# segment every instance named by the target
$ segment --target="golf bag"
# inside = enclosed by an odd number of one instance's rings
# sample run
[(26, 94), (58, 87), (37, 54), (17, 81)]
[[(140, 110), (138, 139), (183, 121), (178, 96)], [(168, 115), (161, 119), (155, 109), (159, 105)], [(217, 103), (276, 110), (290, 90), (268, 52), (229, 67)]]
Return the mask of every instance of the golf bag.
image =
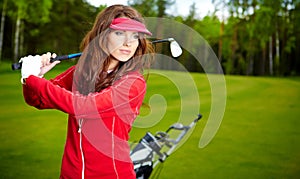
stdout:
[[(201, 119), (202, 115), (200, 113), (197, 118), (193, 120), (193, 122), (186, 126), (180, 123), (176, 123), (171, 126), (164, 132), (159, 131), (154, 135), (149, 132), (146, 133), (144, 137), (140, 139), (139, 143), (135, 145), (131, 151), (130, 156), (132, 160), (134, 165), (134, 169), (136, 173), (136, 179), (145, 179), (149, 178), (153, 170), (159, 163), (163, 163), (168, 156), (174, 151), (178, 144), (192, 127)], [(175, 138), (171, 138), (169, 133), (172, 130), (182, 131)]]

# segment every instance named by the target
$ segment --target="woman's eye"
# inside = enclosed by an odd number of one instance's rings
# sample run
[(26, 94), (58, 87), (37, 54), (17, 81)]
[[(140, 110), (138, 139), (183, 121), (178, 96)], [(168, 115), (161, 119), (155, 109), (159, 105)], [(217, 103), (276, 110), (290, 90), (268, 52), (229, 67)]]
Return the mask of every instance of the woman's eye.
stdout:
[(139, 34), (136, 34), (134, 35), (133, 36), (134, 39), (139, 39)]
[(115, 31), (115, 34), (118, 35), (123, 35), (123, 32), (119, 31)]

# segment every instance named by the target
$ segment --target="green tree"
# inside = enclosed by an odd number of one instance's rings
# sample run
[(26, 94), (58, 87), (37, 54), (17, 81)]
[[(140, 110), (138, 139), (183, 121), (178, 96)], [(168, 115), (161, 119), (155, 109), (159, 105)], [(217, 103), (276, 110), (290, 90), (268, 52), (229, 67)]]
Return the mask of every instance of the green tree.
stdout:
[(296, 11), (294, 11), (295, 7), (295, 5), (292, 0), (284, 0), (281, 4), (280, 21), (279, 31), (280, 33), (278, 34), (281, 41), (280, 46), (280, 68), (279, 70), (281, 75), (290, 75), (293, 68), (293, 62), (294, 60), (292, 56), (292, 51), (297, 49), (296, 48), (296, 35), (294, 32), (294, 13), (300, 13)]
[(4, 0), (3, 5), (1, 18), (1, 22), (0, 37), (0, 61), (1, 63), (2, 56), (2, 52), (3, 40), (4, 30), (5, 22), (5, 18), (7, 10), (7, 0)]
[(293, 28), (294, 26), (292, 35), (293, 34), (295, 38), (295, 48), (293, 48), (291, 53), (293, 54), (292, 59), (292, 63), (291, 61), (292, 68), (291, 70), (293, 75), (300, 75), (300, 50), (298, 50), (300, 46), (300, 2), (299, 0), (295, 0), (294, 3), (294, 9), (292, 9), (291, 13)]
[[(50, 11), (49, 11), (52, 5), (52, 1), (50, 0), (33, 0), (29, 1), (23, 0), (15, 0), (14, 3), (17, 9), (12, 15), (16, 20), (15, 30), (14, 41), (14, 53), (13, 60), (15, 61), (19, 58), (19, 54), (20, 50), (23, 50), (23, 44), (20, 44), (20, 38), (22, 41), (23, 37), (24, 39), (23, 32), (24, 27), (21, 27), (24, 25), (24, 21), (29, 22), (35, 24), (41, 24), (45, 23), (49, 21), (49, 15)], [(36, 29), (31, 29), (32, 34), (33, 33), (39, 30)]]
[(157, 0), (156, 4), (158, 8), (158, 10), (157, 8), (158, 12), (157, 16), (159, 17), (163, 17), (167, 16), (166, 11), (167, 7), (168, 8), (175, 3), (175, 1), (165, 0)]
[(220, 7), (222, 15), (221, 20), (219, 33), (219, 37), (218, 52), (218, 56), (220, 63), (222, 63), (222, 59), (223, 45), (224, 28), (225, 24), (225, 17), (224, 12), (227, 5), (225, 0), (221, 0), (217, 1), (215, 0), (210, 1), (214, 4), (215, 4), (215, 14), (218, 10), (219, 12), (219, 6), (222, 6)]
[[(96, 7), (92, 6), (84, 1), (80, 0), (53, 0), (53, 7), (51, 10), (50, 19), (49, 23), (41, 24), (37, 27), (39, 30), (39, 34), (33, 35), (28, 32), (26, 41), (28, 45), (27, 48), (29, 53), (44, 53), (48, 51), (57, 53), (61, 55), (65, 54), (78, 52), (81, 41), (84, 36), (87, 32), (92, 26), (95, 18), (98, 12), (102, 10), (105, 6)], [(27, 25), (35, 29), (36, 25), (31, 23)]]
[(157, 10), (156, 1), (158, 0), (128, 0), (128, 5), (135, 8), (136, 9), (144, 16), (147, 17), (156, 17), (158, 15)]

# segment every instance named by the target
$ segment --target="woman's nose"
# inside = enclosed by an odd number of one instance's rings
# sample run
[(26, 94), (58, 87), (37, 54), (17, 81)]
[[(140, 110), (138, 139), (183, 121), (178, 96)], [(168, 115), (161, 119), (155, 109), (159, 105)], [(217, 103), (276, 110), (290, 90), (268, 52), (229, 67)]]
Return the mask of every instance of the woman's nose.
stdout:
[(125, 37), (123, 45), (129, 47), (131, 46), (131, 41), (130, 37), (126, 36)]

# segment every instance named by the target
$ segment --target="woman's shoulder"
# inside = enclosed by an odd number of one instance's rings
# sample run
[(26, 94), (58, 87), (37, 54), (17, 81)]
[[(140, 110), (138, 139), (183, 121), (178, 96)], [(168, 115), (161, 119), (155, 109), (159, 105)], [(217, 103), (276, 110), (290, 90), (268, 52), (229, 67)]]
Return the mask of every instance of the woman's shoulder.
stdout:
[[(65, 81), (72, 80), (70, 81), (72, 81), (74, 70), (75, 72), (75, 65), (74, 65), (70, 67), (66, 70), (58, 75), (53, 79), (50, 79), (51, 82), (57, 84), (64, 85), (62, 84), (64, 80)], [(67, 82), (64, 82), (65, 83)]]
[(124, 85), (126, 83), (131, 84), (136, 83), (140, 84), (144, 84), (146, 83), (144, 78), (143, 76), (140, 72), (136, 71), (131, 71), (133, 72), (129, 72), (121, 77), (119, 80), (115, 81), (115, 83), (113, 83), (113, 86), (117, 87), (121, 85)]
[(134, 79), (139, 79), (143, 81), (145, 81), (144, 77), (140, 72), (136, 71), (133, 71), (128, 73), (121, 78), (125, 79), (129, 79), (127, 78)]

